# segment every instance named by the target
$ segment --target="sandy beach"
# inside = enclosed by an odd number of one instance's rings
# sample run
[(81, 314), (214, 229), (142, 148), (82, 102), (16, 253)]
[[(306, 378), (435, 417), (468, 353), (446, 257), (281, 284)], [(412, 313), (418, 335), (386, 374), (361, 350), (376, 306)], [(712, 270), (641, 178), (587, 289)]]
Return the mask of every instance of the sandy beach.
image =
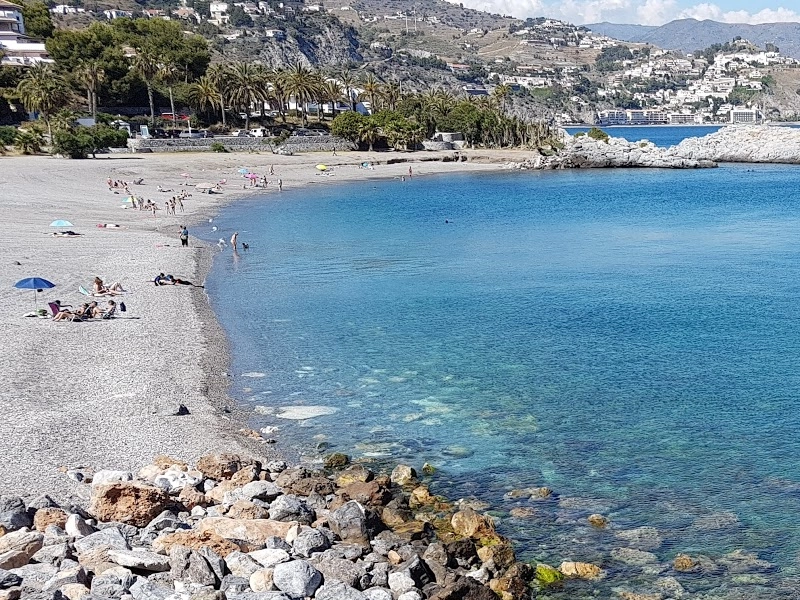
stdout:
[[(380, 164), (391, 158), (409, 159), (415, 176), (444, 172), (492, 170), (507, 162), (524, 160), (527, 152), (480, 152), (466, 153), (470, 162), (427, 162), (435, 154), (347, 153), (342, 155), (200, 154), (116, 155), (81, 161), (44, 157), (10, 157), (0, 159), (0, 196), (3, 200), (5, 227), (0, 292), (3, 351), (0, 361), (0, 403), (5, 417), (0, 421), (0, 453), (4, 458), (0, 476), (1, 493), (29, 496), (48, 493), (60, 499), (76, 493), (79, 486), (63, 472), (67, 469), (136, 469), (163, 453), (189, 462), (208, 452), (235, 452), (266, 457), (280, 455), (280, 443), (265, 446), (240, 434), (248, 416), (226, 395), (229, 363), (225, 337), (208, 305), (203, 288), (182, 286), (155, 287), (151, 279), (161, 271), (201, 284), (217, 248), (191, 238), (189, 248), (180, 247), (179, 225), (208, 222), (225, 203), (256, 193), (280, 202), (277, 180), (282, 179), (284, 189), (340, 184), (367, 178), (399, 178), (408, 173), (409, 163)], [(126, 288), (124, 318), (74, 323), (22, 316), (34, 309), (34, 292), (12, 287), (18, 279), (37, 276), (57, 284), (37, 296), (39, 308), (56, 299), (76, 307), (89, 299), (79, 293), (79, 286), (89, 289), (95, 275), (109, 283), (118, 281)], [(143, 177), (144, 185), (131, 185), (132, 193), (158, 202), (158, 214), (126, 208), (124, 191), (114, 195), (105, 182), (109, 178), (130, 181)], [(174, 194), (157, 192), (158, 185), (176, 192), (186, 188), (194, 195), (184, 202), (185, 212), (166, 216), (163, 202)], [(247, 182), (237, 171), (241, 166), (265, 175), (272, 164), (275, 171), (266, 190), (243, 187)], [(56, 219), (67, 219), (81, 236), (57, 238), (49, 224)], [(220, 194), (197, 193), (194, 184), (227, 180)], [(180, 402), (190, 410), (188, 415), (170, 415)], [(321, 162), (333, 167), (325, 176), (314, 167)], [(371, 169), (358, 168), (366, 160), (375, 166)], [(96, 227), (100, 224), (115, 224), (120, 227)]]

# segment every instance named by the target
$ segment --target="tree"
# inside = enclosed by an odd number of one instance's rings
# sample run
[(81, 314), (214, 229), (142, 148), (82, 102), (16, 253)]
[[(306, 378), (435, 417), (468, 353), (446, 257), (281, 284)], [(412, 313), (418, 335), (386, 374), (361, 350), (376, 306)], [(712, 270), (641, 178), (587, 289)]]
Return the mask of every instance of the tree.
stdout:
[(368, 150), (372, 153), (374, 144), (380, 137), (381, 130), (377, 123), (370, 117), (363, 120), (359, 127), (359, 141), (368, 144)]
[(40, 113), (47, 124), (48, 134), (52, 136), (50, 117), (55, 111), (66, 103), (67, 97), (67, 85), (64, 79), (50, 63), (39, 63), (29, 68), (22, 80), (18, 84), (16, 93), (28, 111)]
[(242, 7), (233, 5), (229, 13), (229, 20), (231, 25), (235, 27), (252, 27), (254, 23), (251, 17), (246, 13)]
[(231, 71), (220, 63), (209, 65), (206, 75), (210, 84), (214, 86), (219, 94), (219, 108), (221, 113), (223, 128), (227, 128), (226, 119), (226, 97), (224, 90), (229, 89), (229, 83), (231, 79)]
[(133, 62), (133, 68), (142, 79), (144, 81), (147, 91), (150, 110), (150, 118), (151, 126), (155, 128), (155, 106), (153, 92), (153, 87), (154, 81), (158, 74), (160, 69), (160, 64), (155, 54), (151, 50), (139, 48)]
[(26, 35), (36, 38), (43, 39), (49, 38), (52, 35), (55, 28), (50, 15), (48, 5), (44, 2), (40, 0), (32, 0), (25, 2), (21, 0), (11, 0), (16, 4), (22, 7), (21, 11), (25, 26)]
[(331, 126), (331, 133), (335, 136), (354, 142), (360, 141), (361, 132), (361, 128), (366, 118), (357, 112), (349, 111), (340, 114), (333, 119)]
[(372, 73), (367, 73), (367, 74), (360, 84), (363, 90), (362, 95), (369, 99), (370, 105), (370, 114), (377, 112), (377, 100), (379, 96), (381, 88), (380, 82), (376, 76)]
[(199, 110), (203, 112), (210, 111), (223, 108), (223, 99), (221, 93), (210, 76), (207, 75), (202, 77), (196, 82), (190, 85), (188, 92), (189, 101)]
[(237, 63), (232, 69), (230, 81), (230, 102), (236, 109), (245, 114), (245, 129), (249, 129), (250, 119), (250, 113), (254, 104), (265, 101), (266, 97), (266, 79), (258, 66), (248, 63)]
[(320, 96), (324, 104), (325, 103), (330, 103), (332, 107), (332, 113), (334, 120), (336, 116), (336, 104), (344, 98), (340, 85), (337, 81), (327, 80), (320, 88)]
[(98, 104), (97, 99), (99, 86), (105, 76), (105, 72), (99, 59), (88, 59), (77, 65), (73, 74), (75, 77), (87, 91), (87, 98), (88, 108), (94, 120), (96, 121)]
[(14, 145), (16, 149), (24, 154), (35, 154), (41, 151), (42, 141), (41, 135), (35, 131), (20, 129), (17, 133), (14, 141)]
[(313, 97), (316, 91), (318, 81), (311, 70), (298, 62), (290, 69), (285, 73), (285, 80), (287, 91), (290, 95), (294, 97), (296, 104), (300, 110), (303, 126), (307, 126), (307, 120), (306, 105)]
[(510, 96), (511, 92), (511, 87), (505, 83), (500, 85), (496, 86), (492, 93), (492, 97), (497, 101), (502, 111), (505, 112), (506, 106), (506, 99)]
[(176, 115), (173, 92), (173, 85), (176, 83), (179, 72), (175, 64), (168, 62), (162, 62), (159, 66), (157, 77), (165, 84), (167, 85), (168, 90), (173, 124), (176, 125), (178, 120), (178, 115)]
[(355, 83), (355, 78), (351, 70), (346, 68), (342, 70), (338, 73), (338, 78), (341, 83), (344, 90), (346, 100), (352, 110), (355, 111), (355, 104), (352, 91)]

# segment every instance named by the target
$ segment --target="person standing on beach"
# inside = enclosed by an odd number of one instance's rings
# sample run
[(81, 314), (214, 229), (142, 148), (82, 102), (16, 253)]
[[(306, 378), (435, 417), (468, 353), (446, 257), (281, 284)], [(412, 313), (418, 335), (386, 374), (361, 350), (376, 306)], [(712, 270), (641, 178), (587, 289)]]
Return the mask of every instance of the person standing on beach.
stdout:
[(238, 250), (237, 249), (238, 232), (234, 232), (230, 239), (230, 243), (234, 251)]
[(182, 247), (188, 247), (188, 243), (189, 233), (187, 227), (184, 225), (181, 230), (180, 237)]
[(408, 171), (408, 176), (410, 180), (413, 176), (412, 168), (413, 167), (409, 166)]
[(269, 174), (270, 176), (274, 176), (274, 167), (275, 166), (271, 165), (269, 170)]
[(282, 178), (281, 180), (279, 177), (278, 182), (279, 191), (282, 191)]
[(333, 147), (332, 156), (337, 156), (335, 144)]

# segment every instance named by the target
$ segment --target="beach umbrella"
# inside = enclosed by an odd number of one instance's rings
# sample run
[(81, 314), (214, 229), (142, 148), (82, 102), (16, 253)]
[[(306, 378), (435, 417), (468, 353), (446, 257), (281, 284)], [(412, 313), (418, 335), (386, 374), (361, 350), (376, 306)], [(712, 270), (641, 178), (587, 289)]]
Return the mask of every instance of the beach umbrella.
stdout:
[(72, 227), (73, 225), (72, 223), (66, 220), (63, 220), (59, 219), (61, 220), (56, 220), (50, 223), (51, 228), (52, 227)]
[(249, 173), (247, 176), (248, 179), (254, 180), (259, 178), (258, 174), (254, 173)]
[(245, 175), (249, 173), (249, 169), (245, 168), (240, 168), (238, 171), (239, 174)]
[(35, 306), (37, 306), (37, 292), (45, 289), (49, 289), (55, 287), (55, 284), (45, 279), (37, 277), (31, 277), (29, 278), (22, 279), (15, 283), (13, 287), (20, 289), (30, 289), (34, 290), (34, 294)]
[(317, 166), (316, 164), (316, 169), (318, 169), (320, 171), (326, 171), (328, 168), (328, 166), (324, 164), (318, 164)]

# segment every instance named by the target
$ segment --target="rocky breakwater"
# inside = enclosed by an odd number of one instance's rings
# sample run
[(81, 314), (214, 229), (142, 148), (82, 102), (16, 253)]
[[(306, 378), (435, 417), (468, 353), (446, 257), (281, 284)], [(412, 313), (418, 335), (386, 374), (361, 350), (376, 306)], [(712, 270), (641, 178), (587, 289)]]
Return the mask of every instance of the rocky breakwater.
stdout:
[(253, 600), (288, 600), (306, 598), (325, 600), (508, 600), (529, 598), (536, 578), (545, 583), (570, 577), (596, 578), (600, 568), (580, 563), (566, 563), (559, 568), (517, 562), (510, 541), (495, 533), (493, 519), (463, 505), (459, 508), (431, 494), (410, 466), (397, 466), (389, 476), (379, 476), (363, 466), (350, 464), (346, 455), (331, 455), (323, 472), (276, 462), (262, 464), (236, 455), (205, 455), (194, 468), (164, 456), (137, 472), (103, 471), (85, 475), (91, 498), (85, 507), (77, 503), (58, 504), (46, 495), (29, 502), (7, 496), (0, 498), (0, 599)]
[(542, 170), (584, 168), (658, 168), (681, 169), (710, 168), (717, 166), (712, 160), (693, 158), (676, 147), (661, 148), (646, 140), (631, 142), (621, 138), (596, 139), (586, 136), (572, 137), (565, 133), (563, 137), (563, 148), (548, 147), (541, 149), (542, 154), (523, 162), (508, 165), (512, 168)]
[(720, 162), (770, 163), (800, 164), (800, 129), (780, 126), (756, 125), (738, 125), (725, 127), (714, 133), (701, 137), (687, 138), (673, 148), (682, 155), (697, 160), (708, 160)]

